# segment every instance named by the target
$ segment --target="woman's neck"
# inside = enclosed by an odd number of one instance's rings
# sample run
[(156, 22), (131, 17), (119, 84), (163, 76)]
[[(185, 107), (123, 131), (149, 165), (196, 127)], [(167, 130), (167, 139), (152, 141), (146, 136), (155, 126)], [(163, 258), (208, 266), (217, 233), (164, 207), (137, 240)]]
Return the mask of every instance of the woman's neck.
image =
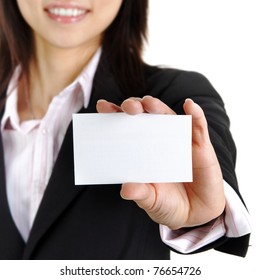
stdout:
[[(21, 121), (32, 118), (32, 112), (36, 119), (40, 119), (46, 114), (49, 105), (54, 96), (58, 95), (62, 90), (75, 80), (75, 79), (89, 62), (92, 57), (98, 48), (100, 44), (93, 44), (87, 48), (86, 46), (75, 49), (58, 49), (54, 47), (46, 47), (43, 45), (38, 45), (35, 57), (30, 64), (30, 84), (26, 87), (28, 92), (24, 92), (19, 95), (20, 99), (18, 105), (18, 109)], [(20, 91), (25, 91), (25, 87), (20, 86)], [(28, 101), (31, 108), (31, 112), (28, 112)]]

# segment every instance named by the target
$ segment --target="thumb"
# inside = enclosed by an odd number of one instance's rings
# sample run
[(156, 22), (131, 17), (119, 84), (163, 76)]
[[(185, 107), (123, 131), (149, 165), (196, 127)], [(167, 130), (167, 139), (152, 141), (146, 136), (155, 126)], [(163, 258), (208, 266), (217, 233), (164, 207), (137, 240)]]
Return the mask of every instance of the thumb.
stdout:
[(126, 200), (134, 200), (140, 208), (145, 209), (143, 210), (148, 211), (152, 210), (156, 200), (156, 191), (155, 186), (154, 188), (152, 184), (138, 183), (125, 183), (122, 185), (121, 192), (121, 197)]

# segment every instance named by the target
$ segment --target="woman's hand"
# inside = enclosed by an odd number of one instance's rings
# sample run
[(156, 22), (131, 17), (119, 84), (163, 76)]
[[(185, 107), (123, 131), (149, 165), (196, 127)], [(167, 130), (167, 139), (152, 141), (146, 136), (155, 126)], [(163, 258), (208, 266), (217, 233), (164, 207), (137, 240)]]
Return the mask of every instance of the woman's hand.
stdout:
[[(122, 198), (135, 201), (139, 207), (143, 208), (154, 221), (160, 224), (166, 225), (173, 230), (185, 227), (195, 226), (206, 223), (223, 213), (225, 206), (225, 202), (222, 173), (213, 147), (210, 141), (206, 120), (202, 109), (195, 103), (191, 99), (187, 99), (184, 104), (184, 110), (187, 115), (192, 115), (192, 147), (193, 169), (193, 182), (187, 183), (126, 183), (122, 185), (121, 194)], [(165, 104), (158, 99), (150, 96), (142, 98), (130, 98), (126, 100), (119, 106), (104, 100), (99, 100), (97, 104), (97, 111), (101, 113), (106, 113), (123, 112), (133, 115), (142, 113), (163, 114), (175, 114), (175, 112)]]

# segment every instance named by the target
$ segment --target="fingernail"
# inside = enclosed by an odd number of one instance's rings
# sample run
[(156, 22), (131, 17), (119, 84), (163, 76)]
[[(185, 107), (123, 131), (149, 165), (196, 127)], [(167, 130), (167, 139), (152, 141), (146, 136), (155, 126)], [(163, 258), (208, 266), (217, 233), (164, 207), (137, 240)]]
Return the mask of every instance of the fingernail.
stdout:
[(104, 101), (106, 102), (106, 100), (104, 99), (99, 99), (97, 102), (97, 104)]
[(139, 97), (131, 97), (128, 99), (136, 101), (140, 101), (142, 99)]
[(187, 98), (186, 100), (185, 98), (185, 103), (190, 100), (190, 101), (194, 103), (194, 102), (191, 98)]

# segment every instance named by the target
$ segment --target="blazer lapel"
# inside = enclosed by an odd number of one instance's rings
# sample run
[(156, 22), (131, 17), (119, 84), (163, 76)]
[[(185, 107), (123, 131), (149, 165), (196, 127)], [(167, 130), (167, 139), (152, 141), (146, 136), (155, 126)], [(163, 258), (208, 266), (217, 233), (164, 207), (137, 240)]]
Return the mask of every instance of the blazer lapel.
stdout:
[(6, 186), (5, 178), (4, 157), (1, 132), (0, 135), (0, 259), (21, 259), (25, 244), (17, 228), (16, 227), (11, 215), (7, 199)]
[[(28, 259), (32, 256), (33, 252), (41, 238), (43, 237), (46, 232), (55, 222), (59, 217), (69, 206), (72, 201), (83, 191), (87, 191), (87, 187), (80, 187), (74, 186), (74, 174), (73, 147), (72, 124), (71, 122), (68, 129), (50, 179), (37, 214), (24, 252), (23, 258)], [(91, 97), (88, 108), (82, 109), (79, 113), (96, 113), (96, 103), (98, 99), (106, 99), (119, 104), (123, 101), (124, 98), (118, 88), (112, 76), (108, 70), (106, 64), (100, 64), (95, 75)]]

